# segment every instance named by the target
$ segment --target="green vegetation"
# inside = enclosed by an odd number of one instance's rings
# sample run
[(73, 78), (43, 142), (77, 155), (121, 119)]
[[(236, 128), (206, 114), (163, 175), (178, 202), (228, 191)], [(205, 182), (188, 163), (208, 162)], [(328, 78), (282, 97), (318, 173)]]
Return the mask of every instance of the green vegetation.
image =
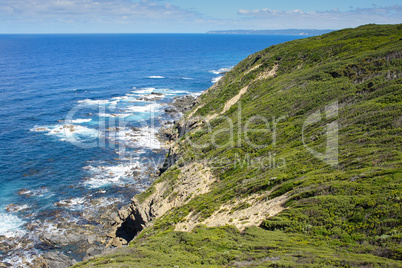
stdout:
[[(184, 163), (199, 161), (208, 164), (217, 180), (209, 193), (193, 197), (185, 205), (173, 209), (157, 220), (126, 248), (113, 255), (81, 263), (76, 267), (147, 267), (162, 266), (166, 267), (229, 266), (316, 267), (402, 267), (401, 223), (402, 215), (402, 25), (367, 25), (352, 29), (347, 29), (316, 37), (293, 41), (270, 47), (249, 57), (240, 63), (206, 94), (202, 95), (200, 106), (194, 116), (205, 116), (221, 112), (226, 102), (247, 85), (249, 90), (225, 114), (209, 121), (204, 120), (203, 128), (187, 133), (177, 144), (181, 159), (159, 179), (174, 183)], [(274, 217), (268, 218), (258, 227), (247, 229), (242, 233), (229, 226), (218, 228), (197, 227), (192, 233), (174, 232), (174, 224), (183, 221), (188, 214), (197, 215), (201, 221), (220, 209), (222, 205), (252, 194), (259, 194), (265, 201), (287, 194), (286, 209)], [(307, 150), (307, 146), (316, 152), (325, 153), (327, 125), (332, 123), (338, 126), (338, 165), (330, 165), (314, 156)], [(303, 131), (303, 125), (310, 116), (321, 111), (322, 118)], [(271, 70), (278, 65), (276, 77), (259, 79), (261, 74)], [(338, 108), (336, 116), (330, 116), (333, 111), (328, 109), (334, 102)], [(248, 204), (238, 204), (234, 210), (248, 208)], [(152, 189), (142, 195), (148, 197)], [(204, 145), (196, 148), (193, 144)]]
[(145, 241), (138, 241), (130, 246), (122, 249), (114, 254), (81, 263), (74, 267), (221, 267), (230, 264), (239, 267), (249, 266), (254, 267), (332, 267), (336, 266), (347, 267), (367, 266), (374, 267), (398, 267), (398, 262), (381, 258), (366, 253), (364, 246), (359, 246), (360, 254), (351, 253), (348, 247), (339, 242), (335, 242), (330, 239), (319, 239), (296, 233), (286, 233), (279, 231), (273, 231), (269, 232), (257, 227), (251, 228), (241, 233), (235, 228), (228, 226), (216, 228), (207, 228), (203, 226), (199, 226), (190, 233), (182, 232), (164, 232), (149, 238)]

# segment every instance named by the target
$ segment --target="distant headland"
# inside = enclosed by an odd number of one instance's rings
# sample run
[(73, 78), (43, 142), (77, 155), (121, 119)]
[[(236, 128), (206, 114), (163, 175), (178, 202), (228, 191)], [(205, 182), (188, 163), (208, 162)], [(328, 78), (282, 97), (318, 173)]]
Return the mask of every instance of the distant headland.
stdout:
[(249, 34), (270, 35), (302, 35), (311, 36), (320, 35), (334, 31), (333, 29), (325, 29), (321, 30), (317, 29), (281, 29), (279, 30), (227, 30), (209, 31), (206, 33), (211, 34)]

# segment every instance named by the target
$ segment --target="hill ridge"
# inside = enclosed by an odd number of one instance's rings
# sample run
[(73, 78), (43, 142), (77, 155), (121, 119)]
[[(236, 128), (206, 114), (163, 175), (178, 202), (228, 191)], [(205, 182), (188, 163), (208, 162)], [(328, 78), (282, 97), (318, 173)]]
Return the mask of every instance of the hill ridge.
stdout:
[[(124, 236), (130, 234), (134, 239), (129, 246), (118, 250), (111, 256), (101, 256), (79, 264), (74, 267), (119, 267), (126, 265), (141, 267), (157, 266), (210, 267), (244, 266), (301, 267), (401, 267), (402, 251), (401, 245), (402, 143), (402, 25), (366, 25), (352, 29), (346, 29), (319, 36), (275, 45), (247, 57), (197, 99), (195, 106), (169, 132), (172, 145), (162, 174), (149, 189), (133, 198), (133, 203), (121, 211), (114, 224), (124, 235), (111, 235), (116, 247), (131, 241)], [(262, 204), (269, 205), (279, 199), (282, 207), (274, 213), (258, 207)], [(264, 72), (276, 70), (275, 75), (263, 77)], [(232, 99), (237, 100), (235, 105), (225, 106)], [(227, 219), (218, 224), (218, 219)]]

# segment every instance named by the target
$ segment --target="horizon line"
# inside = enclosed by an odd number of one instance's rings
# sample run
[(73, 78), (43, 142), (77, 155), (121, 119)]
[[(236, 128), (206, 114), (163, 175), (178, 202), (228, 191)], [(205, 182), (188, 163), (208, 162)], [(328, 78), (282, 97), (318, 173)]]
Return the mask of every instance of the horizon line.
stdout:
[[(0, 32), (0, 35), (58, 35), (69, 34), (73, 35), (90, 34), (211, 34), (215, 34), (221, 32), (249, 31), (250, 32), (273, 31), (307, 30), (312, 31), (334, 31), (340, 29), (326, 29), (304, 28), (287, 28), (285, 29), (263, 29), (259, 30), (253, 29), (237, 29), (215, 30), (209, 30), (205, 32), (31, 32), (33, 33), (27, 32), (20, 32), (22, 33), (14, 32), (12, 33)], [(243, 33), (244, 35), (248, 34), (249, 35), (253, 35), (248, 33)], [(291, 35), (297, 35), (295, 34), (288, 34)], [(262, 35), (260, 34), (254, 34), (257, 35)]]

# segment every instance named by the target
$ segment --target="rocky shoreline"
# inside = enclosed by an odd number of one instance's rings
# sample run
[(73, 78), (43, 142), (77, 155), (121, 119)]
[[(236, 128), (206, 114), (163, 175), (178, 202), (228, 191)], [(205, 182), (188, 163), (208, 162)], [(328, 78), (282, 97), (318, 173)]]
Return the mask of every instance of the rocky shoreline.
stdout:
[[(138, 219), (145, 217), (144, 211), (132, 211), (132, 204), (121, 207), (122, 202), (118, 200), (107, 200), (103, 197), (87, 197), (79, 201), (85, 204), (84, 210), (72, 212), (83, 220), (76, 222), (71, 222), (63, 210), (77, 202), (73, 198), (55, 203), (57, 209), (49, 211), (41, 215), (45, 222), (37, 220), (27, 224), (28, 233), (20, 238), (12, 238), (0, 235), (0, 253), (23, 247), (26, 251), (44, 250), (45, 253), (32, 259), (25, 258), (18, 265), (25, 267), (42, 267), (63, 268), (72, 266), (79, 261), (86, 260), (94, 256), (111, 252), (115, 248), (127, 245), (132, 238), (132, 233), (138, 233), (152, 217), (151, 216), (138, 226), (134, 232), (129, 232), (121, 226), (130, 216), (135, 225), (125, 224), (129, 227), (137, 226)], [(169, 115), (174, 119), (179, 117), (194, 106), (195, 98), (189, 95), (181, 97), (176, 97), (172, 103), (165, 109), (165, 113)], [(167, 121), (157, 134), (159, 141), (166, 144), (171, 140), (172, 126), (176, 123), (174, 121)], [(120, 187), (116, 194), (138, 192), (134, 185), (125, 185), (124, 187)], [(147, 174), (151, 183), (158, 178), (158, 171), (149, 166)], [(2, 262), (0, 267), (16, 267), (12, 263)], [(19, 210), (17, 206), (10, 204), (8, 210)], [(19, 195), (29, 195), (28, 191), (21, 190)], [(156, 98), (160, 97), (156, 93), (151, 96)]]

